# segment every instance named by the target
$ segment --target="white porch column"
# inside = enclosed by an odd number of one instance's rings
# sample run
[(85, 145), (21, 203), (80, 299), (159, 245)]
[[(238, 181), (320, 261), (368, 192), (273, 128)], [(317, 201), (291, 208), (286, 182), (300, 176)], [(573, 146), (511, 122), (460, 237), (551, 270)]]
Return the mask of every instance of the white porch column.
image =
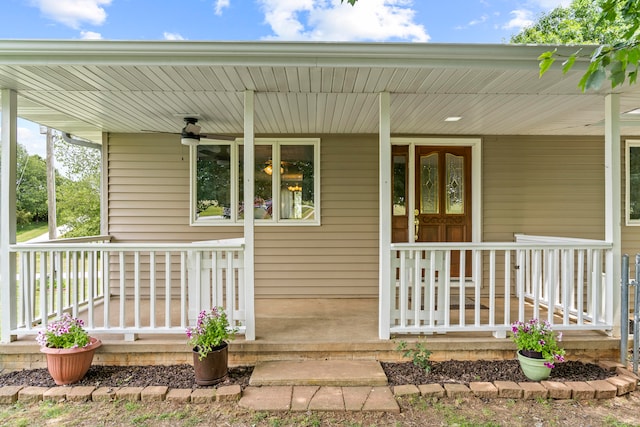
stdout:
[(621, 222), (622, 218), (621, 205), (621, 164), (620, 131), (619, 121), (620, 113), (619, 94), (608, 94), (605, 99), (605, 241), (613, 243), (613, 248), (606, 258), (606, 279), (607, 305), (605, 309), (605, 317), (607, 322), (613, 324), (612, 334), (616, 337), (620, 337), (620, 318), (621, 250)]
[(254, 200), (254, 168), (255, 158), (254, 123), (254, 91), (245, 91), (244, 96), (244, 165), (243, 169), (244, 179), (244, 234), (245, 240), (244, 261), (245, 297), (246, 323), (245, 340), (255, 340), (255, 306), (254, 302), (255, 294), (254, 288), (255, 284), (254, 259), (255, 247), (254, 241), (255, 235), (255, 230), (253, 210)]
[(391, 243), (391, 152), (390, 119), (390, 93), (384, 92), (379, 94), (379, 339), (390, 339), (390, 331), (391, 265), (390, 247)]
[(17, 93), (13, 90), (3, 89), (1, 93), (1, 110), (2, 114), (0, 139), (1, 145), (0, 184), (0, 302), (2, 306), (0, 342), (5, 343), (15, 340), (17, 336), (10, 336), (10, 330), (16, 327), (17, 317), (16, 286), (16, 266), (15, 257), (9, 255), (9, 245), (16, 244), (16, 171), (17, 163), (16, 159), (17, 149)]

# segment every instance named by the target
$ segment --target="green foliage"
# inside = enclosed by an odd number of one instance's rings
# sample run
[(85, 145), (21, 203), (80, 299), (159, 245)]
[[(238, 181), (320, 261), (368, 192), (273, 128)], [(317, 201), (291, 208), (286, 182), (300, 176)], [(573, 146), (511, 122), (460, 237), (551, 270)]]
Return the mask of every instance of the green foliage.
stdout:
[(596, 44), (614, 43), (620, 40), (629, 26), (619, 17), (615, 18), (609, 22), (600, 22), (600, 16), (601, 10), (593, 0), (574, 0), (568, 7), (561, 6), (541, 16), (535, 24), (524, 29), (510, 39), (510, 43), (525, 44)]
[(58, 187), (57, 194), (57, 203), (58, 213), (57, 220), (59, 224), (63, 224), (68, 226), (70, 230), (63, 237), (78, 237), (100, 235), (100, 197), (99, 188), (97, 188), (89, 181), (83, 180), (81, 181), (68, 181), (62, 186)]
[(20, 216), (19, 221), (25, 221), (29, 219), (39, 221), (45, 221), (48, 219), (47, 190), (47, 169), (45, 160), (37, 155), (29, 155), (24, 146), (18, 143), (17, 150), (16, 203), (16, 209)]
[[(625, 83), (636, 84), (640, 59), (640, 42), (638, 30), (640, 26), (640, 3), (636, 0), (600, 0), (595, 2), (586, 0), (576, 0), (567, 8), (558, 8), (541, 18), (536, 25), (513, 37), (511, 41), (515, 43), (595, 44), (601, 45), (589, 54), (583, 54), (581, 47), (563, 61), (562, 71), (566, 74), (571, 70), (577, 58), (589, 58), (589, 65), (579, 83), (579, 88), (583, 91), (600, 89), (607, 78), (611, 83), (611, 87), (614, 88)], [(540, 76), (544, 75), (552, 66), (557, 56), (557, 51), (547, 51), (539, 57), (539, 66)]]
[(26, 225), (32, 223), (33, 219), (33, 213), (22, 210), (18, 210), (16, 213), (16, 224), (19, 225)]
[(228, 340), (235, 338), (236, 329), (230, 327), (226, 313), (222, 307), (214, 307), (209, 311), (204, 310), (199, 313), (196, 325), (187, 329), (187, 335), (189, 344), (199, 353), (200, 361), (209, 353), (219, 347)]
[(403, 352), (403, 357), (411, 359), (413, 364), (418, 367), (422, 368), (426, 373), (430, 372), (431, 368), (429, 359), (431, 352), (426, 347), (426, 343), (417, 342), (414, 348), (409, 348), (406, 341), (400, 341), (397, 346), (397, 350)]
[(69, 177), (60, 181), (57, 185), (57, 223), (69, 226), (69, 230), (63, 237), (78, 237), (100, 235), (100, 160), (101, 156), (99, 151), (93, 148), (78, 146), (67, 143), (58, 136), (55, 136), (56, 157), (67, 172)]
[(63, 313), (58, 320), (48, 324), (46, 330), (39, 331), (36, 340), (43, 347), (63, 349), (76, 348), (81, 348), (87, 346), (90, 341), (89, 335), (83, 328), (84, 324), (81, 319), (74, 318), (67, 313)]

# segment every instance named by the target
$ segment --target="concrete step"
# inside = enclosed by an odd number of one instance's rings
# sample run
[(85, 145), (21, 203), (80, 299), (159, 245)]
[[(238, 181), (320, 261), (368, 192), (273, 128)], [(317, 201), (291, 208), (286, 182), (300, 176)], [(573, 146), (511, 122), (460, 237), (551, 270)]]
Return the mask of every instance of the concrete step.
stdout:
[(345, 360), (305, 360), (303, 361), (273, 361), (259, 362), (255, 367), (249, 383), (252, 386), (298, 386), (302, 385), (317, 386), (342, 386), (346, 387), (361, 386), (387, 386), (387, 378), (379, 362), (375, 361)]

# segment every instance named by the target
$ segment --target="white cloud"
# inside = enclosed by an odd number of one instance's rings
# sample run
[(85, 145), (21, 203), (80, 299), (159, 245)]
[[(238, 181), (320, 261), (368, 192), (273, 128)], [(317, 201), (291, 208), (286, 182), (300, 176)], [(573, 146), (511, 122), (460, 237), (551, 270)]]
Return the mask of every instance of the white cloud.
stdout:
[(521, 9), (509, 12), (513, 17), (510, 21), (503, 26), (503, 29), (514, 29), (519, 31), (526, 27), (532, 26), (535, 22), (533, 13), (528, 10)]
[(81, 31), (81, 38), (85, 40), (101, 40), (103, 36), (99, 33), (91, 31)]
[(88, 23), (94, 25), (102, 25), (106, 19), (107, 14), (102, 6), (109, 6), (112, 0), (32, 0), (44, 15), (56, 21), (75, 29), (79, 28), (81, 23)]
[(166, 40), (185, 40), (183, 36), (177, 33), (164, 32), (163, 34), (163, 38)]
[(17, 139), (18, 143), (24, 146), (28, 153), (32, 155), (36, 154), (44, 158), (46, 157), (46, 136), (39, 133), (39, 125), (18, 118)]
[(415, 12), (411, 7), (413, 3), (411, 0), (361, 0), (353, 7), (346, 2), (341, 4), (339, 0), (260, 0), (267, 24), (272, 28), (274, 35), (267, 38), (278, 40), (335, 41), (382, 41), (396, 39), (417, 42), (427, 42), (430, 38), (423, 25), (414, 22)]
[(230, 5), (230, 0), (216, 0), (214, 10), (216, 15), (222, 15), (223, 10), (224, 8), (228, 8)]
[(531, 2), (538, 7), (547, 11), (552, 10), (559, 6), (567, 7), (571, 4), (572, 0), (532, 0)]
[(519, 2), (523, 5), (518, 9), (511, 11), (510, 14), (512, 16), (511, 20), (502, 26), (502, 29), (514, 29), (519, 32), (526, 27), (534, 25), (541, 13), (546, 13), (560, 6), (567, 7), (571, 4), (572, 0), (526, 0)]

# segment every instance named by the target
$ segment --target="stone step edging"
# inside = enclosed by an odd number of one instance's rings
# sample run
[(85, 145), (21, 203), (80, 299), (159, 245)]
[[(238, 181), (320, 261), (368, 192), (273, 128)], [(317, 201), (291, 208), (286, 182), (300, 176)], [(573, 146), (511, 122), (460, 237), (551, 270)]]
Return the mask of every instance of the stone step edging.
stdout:
[[(547, 381), (518, 383), (509, 381), (481, 382), (472, 382), (468, 386), (456, 383), (448, 384), (403, 385), (390, 387), (396, 398), (407, 396), (419, 396), (431, 398), (457, 398), (466, 397), (528, 399), (572, 399), (576, 400), (607, 399), (625, 395), (636, 390), (639, 378), (628, 370), (618, 370), (618, 375), (605, 380), (564, 382)], [(187, 389), (170, 389), (165, 386), (127, 387), (58, 386), (53, 388), (30, 386), (0, 386), (0, 404), (12, 404), (18, 401), (25, 403), (35, 403), (43, 400), (80, 402), (121, 400), (132, 401), (168, 401), (188, 403), (206, 403), (241, 400), (242, 392), (240, 385), (231, 385), (217, 388)]]

